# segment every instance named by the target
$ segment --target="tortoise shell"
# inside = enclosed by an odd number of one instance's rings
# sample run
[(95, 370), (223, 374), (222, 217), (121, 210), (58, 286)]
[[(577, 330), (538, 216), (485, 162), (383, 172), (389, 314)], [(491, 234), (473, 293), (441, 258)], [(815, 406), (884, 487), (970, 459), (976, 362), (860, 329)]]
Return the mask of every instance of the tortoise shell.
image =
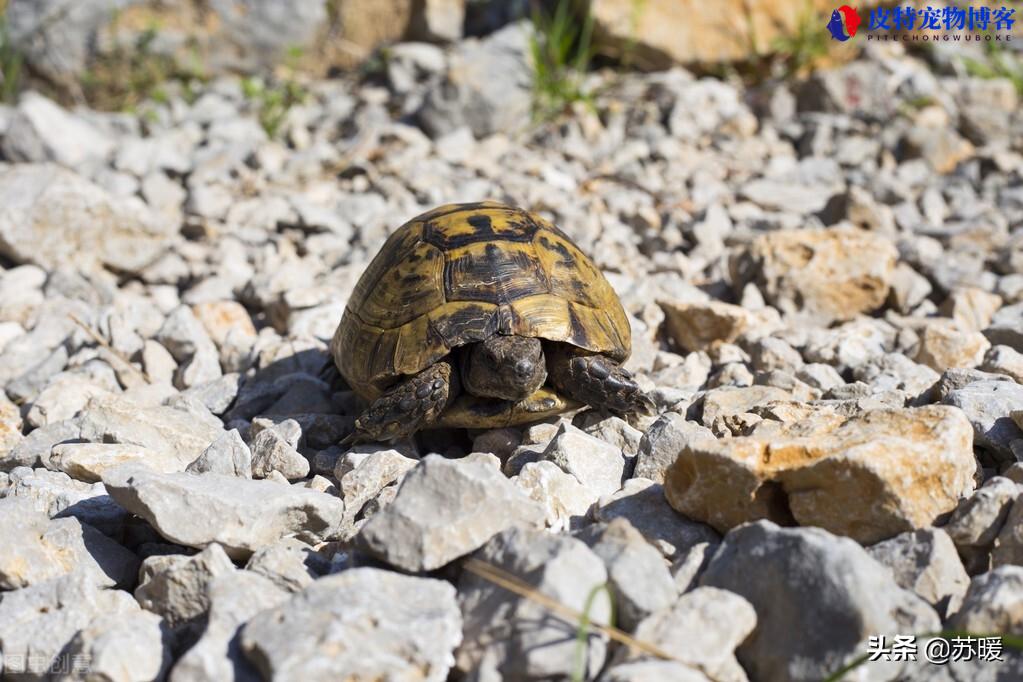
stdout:
[(619, 299), (599, 269), (561, 230), (537, 215), (495, 201), (445, 205), (411, 219), (391, 235), (358, 281), (330, 345), (337, 367), (353, 390), (365, 400), (374, 400), (403, 377), (416, 374), (447, 355), (452, 349), (500, 334), (519, 335), (567, 343), (623, 361), (631, 351), (630, 326)]

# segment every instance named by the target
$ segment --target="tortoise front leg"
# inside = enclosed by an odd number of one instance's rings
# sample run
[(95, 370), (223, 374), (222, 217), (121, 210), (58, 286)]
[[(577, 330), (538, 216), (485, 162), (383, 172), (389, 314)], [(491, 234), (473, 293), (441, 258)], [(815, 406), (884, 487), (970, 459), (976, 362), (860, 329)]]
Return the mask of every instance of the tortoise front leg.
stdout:
[(437, 363), (400, 383), (376, 400), (356, 419), (354, 431), (340, 443), (345, 445), (357, 442), (390, 440), (408, 436), (437, 419), (458, 391), (451, 363), (446, 360)]
[(594, 407), (602, 407), (619, 413), (643, 412), (651, 415), (655, 409), (653, 402), (643, 392), (630, 373), (615, 361), (603, 355), (588, 353), (579, 349), (561, 347), (547, 352), (549, 377), (554, 386), (566, 395)]

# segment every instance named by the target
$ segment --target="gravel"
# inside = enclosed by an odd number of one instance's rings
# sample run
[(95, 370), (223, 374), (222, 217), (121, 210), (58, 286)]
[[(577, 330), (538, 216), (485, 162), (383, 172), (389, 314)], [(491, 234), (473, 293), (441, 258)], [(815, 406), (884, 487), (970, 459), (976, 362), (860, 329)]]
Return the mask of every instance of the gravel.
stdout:
[[(259, 124), (264, 105), (236, 75), (222, 75), (119, 114), (71, 107), (31, 90), (0, 112), (0, 662), (3, 679), (42, 680), (53, 661), (76, 655), (93, 661), (89, 679), (144, 680), (375, 678), (544, 680), (575, 675), (608, 680), (818, 680), (867, 651), (869, 637), (953, 630), (1023, 634), (1023, 117), (1010, 81), (972, 76), (939, 47), (926, 54), (871, 42), (850, 62), (765, 87), (699, 76), (679, 67), (654, 72), (592, 70), (592, 105), (565, 108), (552, 123), (532, 118), (531, 25), (503, 3), (469, 3), (464, 38), (461, 1), (412, 4), (408, 35), (362, 72), (298, 76), (307, 97), (287, 109), (272, 136)], [(328, 345), (358, 278), (395, 227), (438, 204), (488, 198), (521, 205), (550, 219), (592, 256), (622, 299), (633, 331), (629, 369), (658, 406), (658, 415), (623, 418), (587, 409), (516, 428), (427, 431), (403, 442), (342, 446), (363, 406), (332, 368)], [(328, 36), (322, 2), (296, 2), (295, 21), (281, 23), (279, 2), (218, 3), (212, 59), (227, 71), (267, 64), (292, 44)], [(63, 1), (14, 2), (12, 26), (47, 39), (26, 44), (33, 72), (60, 83), (84, 68), (110, 8), (99, 0), (74, 4), (75, 25), (39, 23)], [(619, 647), (594, 630), (577, 649), (577, 621), (520, 594), (523, 587), (616, 627), (671, 654), (671, 661)], [(945, 679), (918, 665), (872, 662), (861, 672), (871, 679)], [(947, 679), (982, 679), (991, 672), (964, 660)], [(481, 576), (479, 561), (498, 567), (518, 592)], [(1023, 663), (1006, 649), (1008, 676)]]

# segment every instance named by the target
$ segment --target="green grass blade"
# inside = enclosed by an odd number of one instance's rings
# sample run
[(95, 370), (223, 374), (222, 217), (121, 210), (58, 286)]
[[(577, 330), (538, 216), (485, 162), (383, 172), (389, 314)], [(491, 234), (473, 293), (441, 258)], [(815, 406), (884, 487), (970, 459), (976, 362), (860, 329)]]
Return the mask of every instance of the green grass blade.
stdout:
[(603, 592), (607, 595), (611, 610), (608, 625), (614, 626), (614, 599), (609, 584), (603, 583), (592, 588), (587, 597), (582, 614), (577, 626), (576, 637), (575, 665), (572, 677), (572, 682), (585, 682), (586, 669), (589, 628), (591, 620), (590, 615), (597, 595)]

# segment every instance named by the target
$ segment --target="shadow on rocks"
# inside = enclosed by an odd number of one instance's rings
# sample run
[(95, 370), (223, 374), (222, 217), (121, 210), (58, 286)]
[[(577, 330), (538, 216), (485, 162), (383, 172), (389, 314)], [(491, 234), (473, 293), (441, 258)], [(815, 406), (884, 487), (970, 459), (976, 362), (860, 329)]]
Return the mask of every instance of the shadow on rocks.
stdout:
[(327, 349), (306, 349), (261, 368), (243, 383), (233, 406), (223, 416), (228, 428), (247, 428), (247, 424), (231, 423), (241, 421), (248, 422), (257, 417), (266, 417), (276, 422), (293, 419), (301, 425), (305, 447), (315, 450), (326, 448), (337, 443), (351, 431), (357, 406), (350, 390), (333, 366), (333, 361)]

